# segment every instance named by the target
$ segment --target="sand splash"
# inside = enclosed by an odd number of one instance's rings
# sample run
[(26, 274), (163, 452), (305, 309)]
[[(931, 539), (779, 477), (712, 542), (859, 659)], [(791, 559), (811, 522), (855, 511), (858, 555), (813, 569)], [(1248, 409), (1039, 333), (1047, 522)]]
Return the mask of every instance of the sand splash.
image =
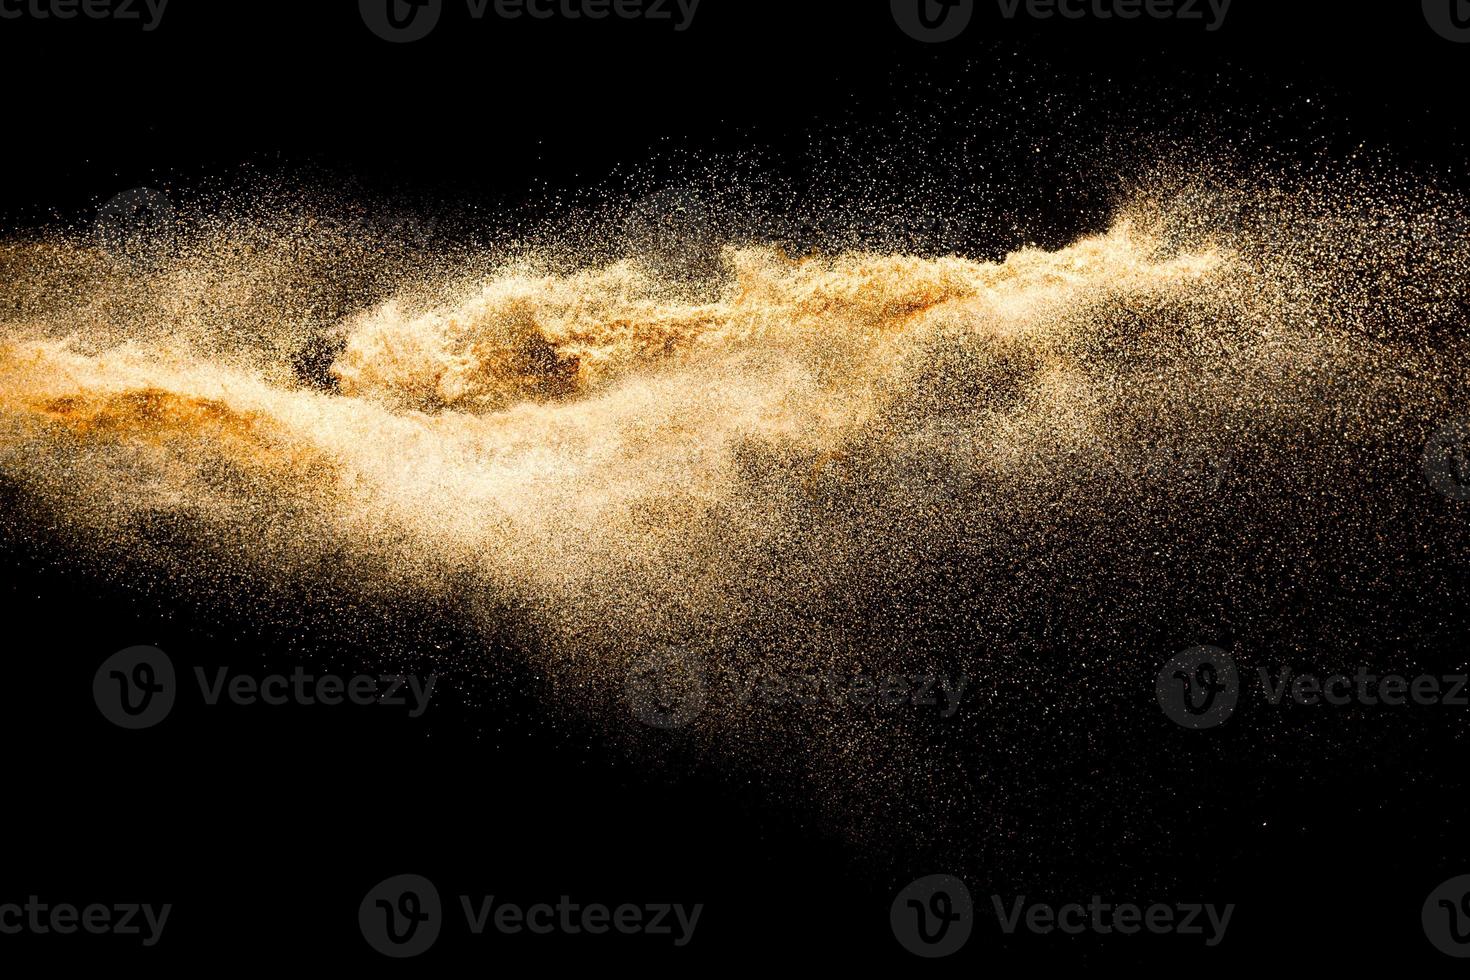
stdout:
[[(239, 299), (238, 273), (223, 285), (189, 268), (154, 273), (146, 315), (130, 318), (113, 296), (86, 309), (86, 299), (6, 323), (0, 365), (7, 475), (44, 496), (85, 492), (87, 512), (121, 534), (130, 520), (172, 508), (226, 522), (244, 495), (307, 508), (331, 525), (292, 529), (304, 536), (371, 542), (377, 527), (405, 528), (418, 539), (409, 548), (536, 589), (560, 580), (592, 553), (646, 559), (749, 491), (740, 470), (750, 452), (789, 461), (799, 491), (823, 462), (846, 457), (916, 398), (950, 400), (940, 413), (990, 423), (999, 439), (954, 447), (968, 466), (1003, 466), (1042, 417), (1047, 431), (1085, 442), (1098, 419), (1079, 353), (1087, 323), (1069, 314), (1097, 303), (1177, 304), (1198, 293), (1229, 264), (1217, 248), (1160, 258), (1158, 241), (1127, 222), (1060, 252), (1023, 251), (999, 263), (861, 254), (791, 258), (775, 247), (729, 248), (723, 256), (728, 277), (708, 301), (696, 302), (633, 260), (565, 275), (516, 264), (413, 308), (395, 297), (309, 334), (301, 322), (266, 324), (250, 310), (255, 338), (242, 348), (217, 304)], [(950, 390), (975, 378), (935, 376), (919, 387), (915, 375), (956, 354), (999, 377), (967, 405)], [(334, 342), (330, 392), (300, 382), (280, 352)], [(73, 268), (91, 257), (47, 248), (52, 259)]]
[[(1105, 231), (1053, 252), (1026, 248), (1001, 260), (823, 251), (797, 256), (758, 240), (725, 246), (714, 278), (693, 285), (635, 257), (572, 269), (534, 254), (479, 256), (433, 273), (399, 269), (395, 287), (363, 300), (361, 267), (381, 260), (293, 228), (204, 237), (160, 263), (139, 267), (64, 235), (0, 249), (0, 473), (33, 506), (10, 521), (49, 520), (70, 529), (79, 562), (156, 564), (180, 590), (217, 588), (225, 572), (288, 582), (332, 569), (368, 589), (447, 592), (470, 608), (515, 604), (535, 634), (526, 654), (574, 709), (636, 727), (622, 707), (623, 679), (653, 649), (679, 648), (722, 670), (754, 666), (875, 673), (938, 661), (992, 691), (1033, 669), (1015, 651), (1039, 643), (1038, 601), (1060, 614), (1083, 607), (1101, 575), (1140, 571), (1140, 547), (1164, 565), (1169, 544), (1229, 513), (1237, 526), (1270, 525), (1315, 492), (1321, 521), (1346, 520), (1325, 480), (1393, 465), (1450, 410), (1464, 360), (1444, 330), (1465, 298), (1467, 260), (1454, 230), (1462, 209), (1448, 198), (1313, 187), (1232, 197), (1181, 192), (1133, 201)], [(742, 758), (768, 744), (835, 810), (859, 784), (957, 800), (977, 790), (937, 775), (931, 738), (897, 715), (875, 718), (838, 708), (753, 709), (709, 704), (684, 733), (713, 752)], [(917, 643), (937, 604), (986, 642), (940, 648)], [(1090, 657), (1103, 662), (1124, 613), (1092, 610)], [(1126, 615), (1147, 616), (1153, 596), (1136, 595)], [(969, 721), (972, 739), (1003, 737)]]

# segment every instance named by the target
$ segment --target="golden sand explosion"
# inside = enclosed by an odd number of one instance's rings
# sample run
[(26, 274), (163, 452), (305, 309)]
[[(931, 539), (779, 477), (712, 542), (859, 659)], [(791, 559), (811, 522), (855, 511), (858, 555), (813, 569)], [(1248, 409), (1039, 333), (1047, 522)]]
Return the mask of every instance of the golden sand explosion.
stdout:
[[(138, 268), (65, 237), (7, 245), (0, 257), (0, 474), (74, 534), (77, 549), (100, 567), (123, 560), (167, 567), (182, 589), (208, 589), (216, 568), (283, 580), (346, 564), (365, 590), (404, 587), (517, 606), (535, 630), (534, 665), (576, 705), (616, 707), (628, 668), (657, 648), (686, 649), (721, 670), (777, 663), (790, 670), (889, 671), (921, 659), (892, 624), (863, 623), (862, 609), (919, 592), (933, 562), (962, 562), (998, 603), (975, 618), (1000, 635), (1015, 540), (1029, 536), (1060, 590), (1090, 562), (1126, 564), (1086, 529), (1125, 514), (1144, 540), (1164, 540), (1226, 492), (1237, 510), (1271, 508), (1261, 488), (1288, 485), (1305, 461), (1315, 482), (1422, 437), (1448, 405), (1462, 368), (1455, 353), (1428, 349), (1422, 332), (1464, 297), (1466, 258), (1445, 235), (1452, 202), (1334, 199), (1300, 191), (1290, 210), (1263, 194), (1249, 234), (1185, 195), (1133, 204), (1106, 231), (1052, 252), (1028, 247), (999, 261), (845, 252), (794, 256), (769, 243), (726, 247), (719, 277), (692, 290), (633, 258), (568, 271), (530, 257), (485, 259), (411, 282), (366, 306), (302, 303), (302, 280), (331, 281), (331, 243), (302, 262), (296, 237), (211, 240), (156, 267)], [(836, 801), (855, 770), (871, 783), (942, 781), (900, 719), (853, 716), (806, 711), (800, 752), (787, 757)], [(712, 702), (689, 731), (738, 756), (791, 734), (779, 711), (755, 713)], [(944, 665), (993, 686), (1000, 655), (979, 645)], [(325, 377), (303, 379), (300, 353), (327, 348)], [(1233, 466), (1224, 490), (1198, 476)], [(162, 520), (177, 531), (162, 541), (151, 530)]]
[[(409, 307), (396, 297), (324, 329), (340, 339), (328, 393), (299, 383), (280, 354), (303, 345), (302, 324), (250, 312), (252, 338), (242, 347), (223, 307), (262, 304), (254, 255), (223, 272), (182, 266), (121, 284), (94, 266), (99, 280), (4, 325), (0, 385), (8, 475), (115, 542), (137, 517), (177, 510), (225, 528), (266, 505), (312, 514), (298, 526), (271, 529), (290, 538), (353, 543), (372, 554), (389, 528), (427, 583), (434, 567), (468, 564), (503, 588), (544, 598), (568, 590), (594, 602), (614, 591), (662, 590), (675, 566), (680, 594), (713, 587), (731, 571), (717, 564), (691, 570), (700, 539), (741, 506), (742, 537), (753, 547), (801, 517), (750, 484), (752, 454), (780, 468), (784, 490), (810, 495), (825, 478), (851, 479), (853, 454), (886, 466), (934, 440), (894, 428), (916, 410), (985, 435), (944, 449), (963, 467), (1000, 473), (1029, 467), (1035, 453), (1104, 442), (1104, 394), (1087, 368), (1089, 309), (1101, 306), (1184, 307), (1217, 293), (1230, 261), (1218, 247), (1164, 256), (1156, 239), (1124, 220), (1107, 233), (1054, 253), (1026, 249), (999, 263), (859, 253), (793, 259), (774, 247), (730, 248), (718, 294), (697, 303), (634, 260), (562, 275), (519, 263)], [(72, 270), (97, 257), (50, 245), (14, 252), (7, 262)], [(991, 381), (969, 405), (949, 397), (964, 370)]]

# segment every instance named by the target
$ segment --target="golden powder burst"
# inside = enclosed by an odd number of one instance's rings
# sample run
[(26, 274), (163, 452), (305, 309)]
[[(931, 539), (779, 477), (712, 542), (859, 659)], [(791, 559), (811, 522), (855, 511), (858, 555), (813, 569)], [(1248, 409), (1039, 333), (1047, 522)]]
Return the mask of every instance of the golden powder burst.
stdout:
[[(797, 256), (758, 241), (726, 246), (714, 276), (694, 286), (634, 258), (567, 271), (566, 262), (480, 257), (436, 273), (404, 275), (400, 291), (363, 307), (302, 303), (303, 281), (330, 284), (347, 264), (373, 261), (294, 227), (201, 237), (160, 264), (136, 265), (64, 236), (0, 246), (0, 476), (73, 533), (79, 556), (101, 567), (124, 559), (166, 565), (178, 589), (208, 589), (218, 567), (268, 579), (312, 574), (327, 554), (362, 585), (450, 593), (468, 609), (523, 608), (537, 637), (526, 653), (569, 709), (624, 728), (629, 674), (671, 651), (707, 679), (765, 670), (882, 674), (928, 663), (989, 692), (1024, 669), (1005, 632), (1024, 598), (1015, 569), (1043, 570), (1061, 591), (1099, 571), (1129, 575), (1138, 556), (1109, 529), (1128, 521), (1141, 541), (1164, 541), (1226, 499), (1238, 520), (1268, 520), (1277, 506), (1267, 488), (1313, 487), (1424, 438), (1450, 406), (1465, 362), (1425, 339), (1465, 295), (1467, 259), (1450, 232), (1459, 206), (1424, 195), (1392, 198), (1315, 187), (1223, 198), (1176, 191), (1124, 207), (1109, 229), (1053, 252), (1026, 248), (999, 261), (833, 251)], [(684, 725), (684, 736), (730, 759), (765, 754), (838, 808), (848, 792), (922, 792), (947, 799), (976, 790), (921, 759), (934, 748), (904, 716), (750, 704), (714, 695)], [(927, 655), (906, 643), (905, 617), (934, 569), (962, 570), (977, 642)], [(149, 546), (145, 529), (165, 517), (190, 529), (173, 547)], [(318, 378), (300, 370), (302, 351), (328, 351)]]

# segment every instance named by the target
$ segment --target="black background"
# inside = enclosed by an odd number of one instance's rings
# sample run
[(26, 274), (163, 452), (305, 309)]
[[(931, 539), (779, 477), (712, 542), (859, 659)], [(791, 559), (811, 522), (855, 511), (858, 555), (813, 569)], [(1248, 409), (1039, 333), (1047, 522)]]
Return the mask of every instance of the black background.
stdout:
[[(359, 610), (382, 619), (380, 648), (334, 633), (330, 612), (288, 629), (102, 582), (33, 536), (8, 531), (0, 555), (0, 605), (9, 633), (4, 724), (5, 841), (0, 900), (173, 902), (164, 943), (145, 952), (116, 937), (29, 937), (0, 939), (0, 960), (90, 957), (122, 962), (384, 967), (357, 934), (356, 902), (380, 878), (411, 871), (434, 879), (444, 894), (498, 894), (527, 904), (569, 893), (582, 901), (705, 903), (696, 943), (680, 951), (653, 937), (448, 938), (415, 965), (431, 969), (514, 969), (573, 963), (915, 967), (888, 932), (888, 902), (908, 879), (877, 871), (815, 826), (710, 773), (649, 771), (538, 714), (534, 683), (488, 684), (458, 675), (425, 721), (373, 709), (181, 709), (156, 731), (123, 733), (100, 718), (88, 693), (97, 664), (122, 646), (158, 644), (181, 666), (241, 664), (256, 672), (327, 663), (427, 669), (430, 662), (394, 631), (394, 621), (430, 622), (446, 648), (497, 663), (441, 609)], [(112, 193), (142, 185), (180, 187), (238, 172), (339, 174), (376, 194), (489, 207), (596, 184), (652, 158), (795, 147), (815, 128), (879, 119), (935, 79), (948, 86), (959, 114), (1011, 103), (1008, 89), (974, 84), (1019, 63), (1041, 88), (1147, 92), (1147, 125), (1167, 131), (1171, 96), (1182, 106), (1232, 100), (1298, 110), (1252, 115), (1254, 135), (1281, 146), (1298, 136), (1304, 97), (1327, 105), (1338, 150), (1361, 139), (1454, 176), (1459, 163), (1470, 48), (1436, 36), (1416, 3), (1362, 5), (1236, 0), (1221, 31), (1183, 22), (1004, 21), (984, 2), (967, 36), (942, 46), (920, 45), (897, 30), (884, 1), (705, 0), (690, 31), (645, 22), (470, 22), (458, 11), (423, 43), (390, 46), (365, 30), (354, 3), (173, 0), (157, 32), (122, 23), (0, 21), (0, 63), (6, 68), (0, 219), (15, 229), (54, 220), (85, 221)], [(1269, 815), (1243, 808), (1199, 819), (1244, 838), (1223, 900), (1243, 905), (1227, 949), (1140, 938), (1123, 945), (978, 935), (964, 955), (934, 968), (972, 970), (1054, 961), (1142, 961), (1202, 972), (1257, 963), (1311, 968), (1373, 963), (1444, 969), (1418, 929), (1418, 901), (1446, 876), (1470, 870), (1456, 788), (1464, 762), (1446, 745), (1444, 778), (1296, 792), (1281, 779)], [(1093, 219), (1063, 206), (1026, 233), (1042, 239)], [(1061, 204), (1089, 193), (1051, 175)]]

